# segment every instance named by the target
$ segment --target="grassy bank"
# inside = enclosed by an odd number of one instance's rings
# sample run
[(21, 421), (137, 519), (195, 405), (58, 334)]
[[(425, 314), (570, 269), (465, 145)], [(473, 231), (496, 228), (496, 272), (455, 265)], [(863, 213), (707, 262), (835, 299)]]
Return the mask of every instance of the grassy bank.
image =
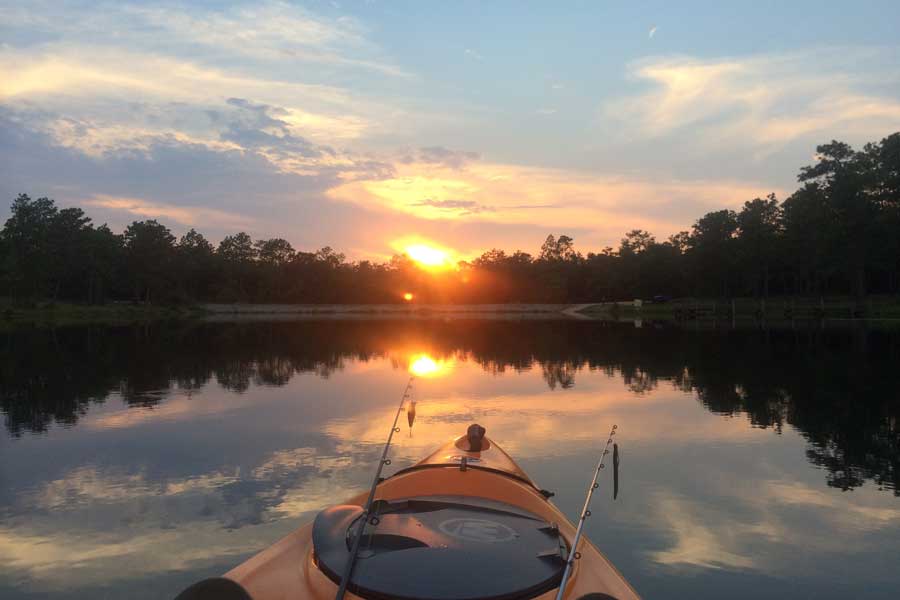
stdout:
[(172, 319), (205, 318), (224, 320), (236, 319), (259, 320), (284, 317), (327, 318), (359, 318), (363, 317), (414, 318), (447, 317), (492, 318), (565, 317), (561, 311), (573, 305), (561, 304), (424, 305), (415, 304), (204, 304), (171, 307), (126, 303), (115, 303), (99, 306), (44, 302), (25, 307), (0, 302), (0, 327), (49, 326), (88, 324), (117, 324)]
[(639, 307), (633, 302), (612, 302), (593, 305), (583, 310), (583, 314), (597, 317), (608, 316), (612, 318), (639, 318), (685, 320), (736, 318), (794, 319), (849, 318), (880, 319), (900, 319), (900, 298), (893, 296), (872, 296), (860, 307), (849, 297), (835, 297), (814, 299), (808, 298), (770, 298), (765, 301), (749, 298), (739, 298), (727, 301), (707, 299), (678, 299), (660, 303), (643, 302)]
[(80, 324), (118, 324), (157, 320), (189, 318), (203, 314), (201, 310), (191, 306), (171, 307), (124, 303), (118, 303), (102, 305), (86, 305), (46, 302), (39, 302), (28, 306), (0, 304), (0, 328), (26, 325), (41, 326), (75, 325)]

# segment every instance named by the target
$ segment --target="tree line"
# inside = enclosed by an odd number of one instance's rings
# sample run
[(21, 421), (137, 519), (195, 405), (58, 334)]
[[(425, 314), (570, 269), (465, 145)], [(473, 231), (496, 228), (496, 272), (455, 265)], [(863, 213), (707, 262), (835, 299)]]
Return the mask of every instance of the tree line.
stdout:
[(896, 294), (900, 288), (900, 131), (858, 150), (838, 140), (817, 147), (816, 163), (802, 168), (798, 177), (801, 187), (781, 202), (774, 194), (746, 201), (740, 210), (725, 209), (706, 213), (690, 228), (660, 241), (645, 230), (627, 232), (618, 246), (584, 254), (576, 249), (572, 237), (549, 235), (536, 255), (492, 249), (474, 260), (460, 262), (456, 270), (433, 272), (421, 269), (407, 255), (395, 255), (389, 262), (351, 261), (328, 246), (314, 251), (297, 251), (283, 238), (253, 240), (245, 231), (227, 236), (216, 246), (193, 228), (178, 240), (166, 226), (155, 220), (134, 221), (119, 235), (105, 225), (95, 226), (81, 208), (58, 208), (53, 200), (20, 194), (12, 203), (10, 216), (0, 233), (0, 296), (19, 303), (49, 300), (98, 304), (116, 299), (162, 304), (201, 302), (382, 303), (401, 302), (408, 291), (420, 302), (479, 303), (543, 302), (586, 302), (659, 297), (742, 297), (851, 295), (859, 301), (869, 293)]

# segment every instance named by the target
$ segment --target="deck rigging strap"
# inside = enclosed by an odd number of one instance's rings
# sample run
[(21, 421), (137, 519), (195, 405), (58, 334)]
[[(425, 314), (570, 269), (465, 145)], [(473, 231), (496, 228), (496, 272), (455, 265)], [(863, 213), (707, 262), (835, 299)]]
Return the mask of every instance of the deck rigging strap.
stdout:
[(591, 515), (589, 508), (594, 492), (599, 486), (597, 481), (601, 470), (604, 468), (604, 460), (606, 455), (609, 454), (609, 447), (616, 432), (617, 426), (614, 424), (611, 429), (604, 449), (594, 473), (593, 478), (589, 487), (587, 493), (574, 538), (566, 562), (566, 564), (556, 597), (556, 600), (562, 600), (565, 592), (567, 582), (571, 573), (571, 570), (575, 560), (580, 558), (580, 554), (577, 550), (582, 535), (585, 522), (587, 517)]
[(377, 486), (381, 479), (381, 474), (384, 466), (391, 463), (387, 457), (392, 441), (393, 435), (400, 430), (397, 423), (405, 403), (409, 396), (415, 376), (413, 375), (408, 380), (395, 415), (393, 423), (382, 453), (361, 517), (357, 521), (356, 532), (353, 538), (349, 556), (345, 566), (335, 600), (343, 600), (348, 587), (357, 558), (361, 539), (362, 539), (366, 524), (369, 520)]

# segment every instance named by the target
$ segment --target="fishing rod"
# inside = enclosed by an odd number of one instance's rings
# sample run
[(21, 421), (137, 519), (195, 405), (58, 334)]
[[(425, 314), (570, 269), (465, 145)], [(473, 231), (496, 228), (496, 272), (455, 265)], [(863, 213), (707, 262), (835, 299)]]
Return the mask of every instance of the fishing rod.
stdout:
[(354, 537), (348, 558), (335, 599), (336, 600), (343, 600), (355, 565), (365, 526), (369, 519), (377, 486), (380, 481), (383, 467), (391, 462), (387, 457), (394, 433), (399, 432), (400, 428), (396, 425), (400, 414), (412, 388), (412, 383), (416, 376), (412, 375), (407, 382), (394, 418), (392, 426), (383, 450), (362, 514), (358, 521), (357, 531)]
[(562, 600), (569, 577), (575, 560), (582, 556), (577, 550), (578, 545), (582, 536), (583, 530), (587, 517), (592, 516), (589, 508), (594, 492), (599, 486), (597, 480), (601, 471), (604, 467), (604, 460), (606, 455), (609, 454), (609, 447), (616, 432), (617, 426), (614, 424), (611, 429), (605, 446), (593, 476), (592, 481), (588, 489), (587, 494), (573, 541), (571, 546), (571, 550), (567, 558), (565, 569), (560, 583), (559, 590), (556, 596), (556, 600)]

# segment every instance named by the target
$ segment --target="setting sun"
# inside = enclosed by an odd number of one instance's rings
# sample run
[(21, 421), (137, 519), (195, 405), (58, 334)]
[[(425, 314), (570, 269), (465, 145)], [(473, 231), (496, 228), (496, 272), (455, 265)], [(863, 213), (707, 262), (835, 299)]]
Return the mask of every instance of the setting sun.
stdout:
[(412, 301), (414, 297), (415, 296), (411, 293), (408, 292), (403, 294), (403, 299), (408, 302)]
[(433, 268), (443, 268), (453, 266), (448, 252), (425, 244), (414, 244), (405, 247), (404, 251), (413, 260), (423, 266)]
[(456, 250), (417, 234), (409, 234), (392, 240), (389, 245), (396, 252), (405, 256), (420, 269), (433, 272), (454, 270), (458, 269), (458, 261), (464, 258)]

